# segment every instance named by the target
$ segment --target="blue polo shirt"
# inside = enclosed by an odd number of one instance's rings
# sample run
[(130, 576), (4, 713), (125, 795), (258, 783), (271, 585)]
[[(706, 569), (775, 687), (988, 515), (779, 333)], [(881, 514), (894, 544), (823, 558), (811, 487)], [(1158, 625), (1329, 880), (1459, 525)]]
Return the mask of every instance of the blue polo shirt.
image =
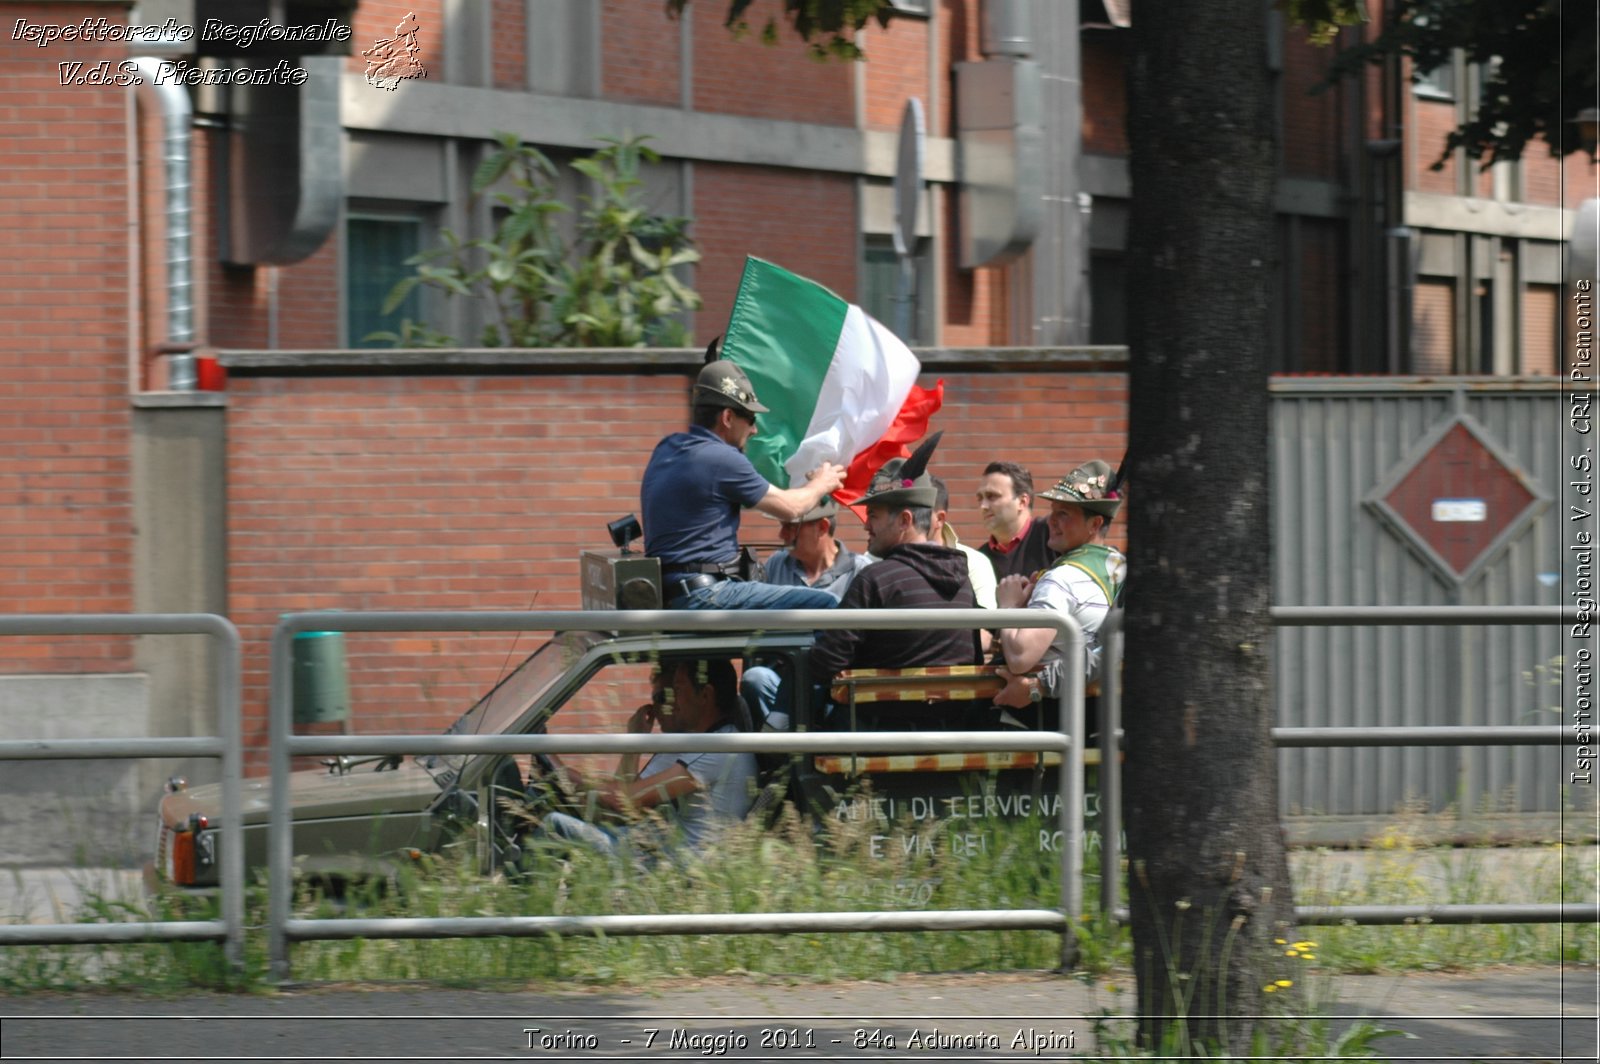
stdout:
[(740, 510), (757, 505), (772, 487), (741, 452), (704, 427), (692, 426), (688, 431), (667, 436), (656, 446), (642, 477), (640, 501), (646, 554), (659, 558), (666, 567), (674, 563), (725, 563), (737, 557)]

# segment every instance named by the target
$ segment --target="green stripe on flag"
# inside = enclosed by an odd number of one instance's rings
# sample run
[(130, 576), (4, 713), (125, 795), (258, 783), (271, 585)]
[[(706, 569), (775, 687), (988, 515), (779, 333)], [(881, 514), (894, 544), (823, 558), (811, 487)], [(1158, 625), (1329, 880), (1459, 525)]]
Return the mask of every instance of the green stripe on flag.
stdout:
[(747, 454), (756, 470), (781, 489), (791, 486), (783, 464), (796, 451), (812, 419), (825, 376), (835, 355), (849, 304), (824, 287), (758, 258), (748, 256), (721, 351), (748, 375), (759, 399), (770, 411), (758, 416), (758, 434), (747, 444)]

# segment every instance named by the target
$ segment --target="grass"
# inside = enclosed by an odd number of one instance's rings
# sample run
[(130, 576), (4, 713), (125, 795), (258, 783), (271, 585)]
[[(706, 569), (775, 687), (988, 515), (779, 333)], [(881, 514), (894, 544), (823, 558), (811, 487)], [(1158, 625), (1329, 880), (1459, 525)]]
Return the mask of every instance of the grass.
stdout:
[[(1509, 851), (1490, 846), (1457, 847), (1426, 844), (1404, 819), (1377, 835), (1358, 866), (1331, 850), (1299, 859), (1294, 893), (1298, 905), (1394, 905), (1592, 902), (1598, 890), (1593, 848), (1572, 849), (1558, 843)], [(1328, 970), (1346, 973), (1458, 970), (1500, 964), (1596, 964), (1600, 957), (1594, 925), (1528, 924), (1435, 925), (1423, 920), (1396, 926), (1360, 926), (1349, 924), (1316, 928), (1319, 963)]]
[[(791, 814), (766, 832), (748, 824), (729, 836), (715, 861), (686, 865), (661, 860), (643, 868), (549, 843), (531, 847), (523, 877), (481, 879), (464, 852), (430, 856), (385, 889), (368, 889), (338, 903), (306, 890), (296, 898), (296, 915), (443, 916), (799, 912), (1057, 907), (1058, 859), (1037, 849), (1038, 822), (992, 822), (991, 844), (981, 852), (955, 857), (935, 822), (906, 822), (895, 831), (933, 841), (929, 846), (884, 845), (873, 822), (827, 821), (819, 828)], [(294, 978), (312, 982), (424, 980), (449, 985), (517, 984), (640, 985), (668, 973), (686, 977), (737, 974), (779, 980), (891, 979), (898, 973), (1045, 970), (1058, 965), (1060, 938), (1047, 931), (939, 932), (322, 941), (295, 944), (292, 955)], [(1330, 871), (1330, 861), (1297, 859), (1298, 904), (1397, 904), (1577, 900), (1595, 897), (1593, 861), (1565, 860), (1554, 845), (1537, 857), (1534, 873), (1513, 878), (1496, 873), (1493, 850), (1428, 848), (1398, 826), (1379, 838), (1359, 870)], [(126, 988), (175, 993), (194, 987), (249, 989), (266, 986), (265, 892), (257, 886), (247, 894), (245, 973), (229, 973), (215, 944), (152, 943), (87, 946), (15, 946), (0, 951), (0, 990)], [(1402, 927), (1324, 927), (1305, 935), (1319, 944), (1294, 960), (1321, 973), (1459, 969), (1492, 964), (1596, 963), (1596, 936), (1591, 926), (1527, 925), (1437, 926), (1419, 924)], [(76, 920), (96, 922), (205, 918), (214, 913), (213, 900), (180, 896), (116, 898), (90, 892)], [(1080, 975), (1086, 979), (1126, 969), (1131, 955), (1128, 932), (1096, 911), (1097, 893), (1090, 885), (1079, 929)], [(1090, 850), (1088, 874), (1098, 873)]]

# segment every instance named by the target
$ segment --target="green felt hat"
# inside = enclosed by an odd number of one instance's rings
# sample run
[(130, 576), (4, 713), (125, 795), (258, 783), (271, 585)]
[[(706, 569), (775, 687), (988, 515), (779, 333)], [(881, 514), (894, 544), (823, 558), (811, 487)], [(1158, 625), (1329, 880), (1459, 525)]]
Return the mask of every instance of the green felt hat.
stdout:
[(1115, 472), (1109, 464), (1100, 460), (1090, 460), (1076, 468), (1052, 487), (1037, 494), (1042, 499), (1079, 505), (1089, 512), (1109, 518), (1115, 515), (1122, 502), (1120, 487), (1115, 481)]
[(909, 458), (889, 460), (874, 476), (865, 495), (860, 501), (860, 505), (898, 506), (903, 507), (918, 506), (935, 507), (937, 498), (937, 489), (926, 467), (942, 436), (941, 432), (930, 436)]
[(728, 407), (752, 417), (757, 414), (767, 412), (768, 408), (759, 402), (749, 379), (742, 369), (733, 362), (719, 359), (708, 363), (700, 370), (693, 390), (695, 403)]

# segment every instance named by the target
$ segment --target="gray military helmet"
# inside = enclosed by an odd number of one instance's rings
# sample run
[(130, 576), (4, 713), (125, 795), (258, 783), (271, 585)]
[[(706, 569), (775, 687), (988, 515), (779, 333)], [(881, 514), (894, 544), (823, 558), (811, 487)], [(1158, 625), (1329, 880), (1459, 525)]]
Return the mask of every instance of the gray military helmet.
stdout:
[(699, 372), (693, 391), (693, 403), (728, 407), (751, 416), (769, 411), (757, 400), (752, 384), (742, 369), (731, 361), (719, 360), (706, 364)]

